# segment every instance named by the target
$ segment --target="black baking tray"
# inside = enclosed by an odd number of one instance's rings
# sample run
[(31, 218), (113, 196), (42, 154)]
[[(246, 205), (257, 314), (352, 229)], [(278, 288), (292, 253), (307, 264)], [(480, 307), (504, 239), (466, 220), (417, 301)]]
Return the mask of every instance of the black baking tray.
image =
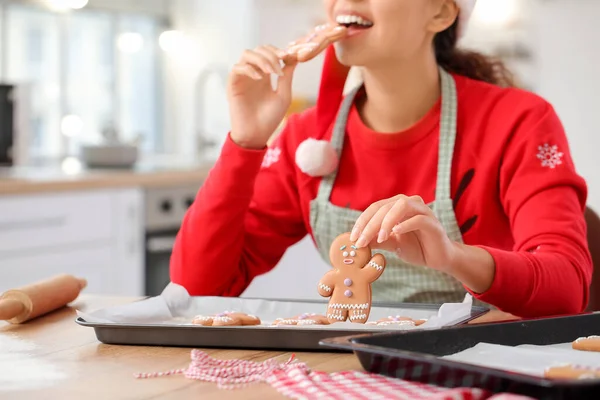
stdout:
[[(93, 328), (99, 341), (106, 344), (182, 347), (209, 348), (221, 348), (308, 351), (333, 351), (325, 349), (318, 343), (323, 339), (357, 334), (356, 331), (340, 329), (316, 329), (312, 328), (304, 329), (300, 327), (281, 329), (266, 326), (226, 327), (208, 327), (184, 325), (144, 324), (135, 324), (113, 323), (108, 324), (87, 322), (78, 316), (75, 321), (81, 326)], [(424, 310), (437, 311), (442, 304), (374, 303), (372, 307), (385, 307), (401, 309)], [(488, 312), (488, 308), (473, 305), (469, 317), (454, 322), (454, 326), (464, 324)], [(311, 300), (276, 300), (279, 301), (305, 303), (321, 303), (326, 308), (327, 302)], [(379, 329), (371, 331), (360, 331), (365, 333), (383, 332)], [(339, 349), (338, 351), (344, 352), (352, 350)]]
[(452, 388), (461, 387), (476, 387), (495, 393), (509, 392), (546, 400), (579, 399), (600, 399), (600, 380), (553, 380), (438, 358), (457, 353), (472, 347), (482, 342), (501, 345), (514, 346), (525, 344), (534, 345), (550, 345), (570, 342), (579, 337), (600, 334), (600, 314), (593, 313), (571, 316), (486, 324), (468, 325), (447, 329), (370, 334), (324, 339), (320, 344), (327, 348), (354, 351), (366, 371), (402, 379)]

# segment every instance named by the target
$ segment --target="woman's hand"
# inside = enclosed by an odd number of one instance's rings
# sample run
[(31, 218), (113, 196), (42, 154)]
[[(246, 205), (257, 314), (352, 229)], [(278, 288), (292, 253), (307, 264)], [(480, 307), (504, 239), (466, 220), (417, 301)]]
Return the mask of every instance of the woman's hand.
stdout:
[(405, 261), (411, 264), (420, 265), (447, 272), (451, 267), (456, 256), (457, 249), (455, 243), (450, 240), (446, 234), (444, 229), (431, 210), (419, 196), (408, 197), (403, 195), (399, 195), (392, 198), (376, 202), (365, 210), (356, 222), (351, 235), (351, 241), (357, 241), (358, 248), (369, 245), (373, 248), (392, 251)]
[(402, 259), (410, 264), (424, 266), (444, 272), (452, 276), (476, 293), (483, 293), (491, 287), (495, 274), (495, 262), (490, 253), (479, 247), (469, 246), (451, 241), (432, 211), (419, 196), (406, 197), (402, 194), (391, 198), (374, 203), (363, 212), (356, 222), (351, 234), (351, 241), (356, 241), (358, 247), (369, 245), (373, 248), (395, 252)]
[[(294, 42), (284, 50), (271, 46), (262, 46), (255, 49), (245, 51), (237, 64), (233, 67), (228, 84), (228, 97), (230, 110), (231, 128), (231, 137), (234, 142), (244, 147), (258, 149), (263, 149), (283, 119), (291, 103), (293, 74), (296, 66), (299, 62), (308, 62), (325, 50), (328, 46), (344, 37), (347, 33), (347, 28), (333, 24), (328, 24), (314, 29), (306, 36)], [(271, 77), (274, 73), (278, 78), (276, 89), (272, 88)]]
[[(263, 149), (283, 119), (291, 103), (292, 81), (296, 62), (288, 62), (285, 66), (281, 66), (281, 59), (287, 55), (285, 51), (272, 46), (262, 46), (252, 50), (245, 51), (237, 64), (233, 67), (228, 84), (228, 95), (231, 124), (231, 139), (240, 146), (256, 149)], [(278, 80), (275, 90), (272, 85), (270, 77), (274, 74), (278, 76)]]

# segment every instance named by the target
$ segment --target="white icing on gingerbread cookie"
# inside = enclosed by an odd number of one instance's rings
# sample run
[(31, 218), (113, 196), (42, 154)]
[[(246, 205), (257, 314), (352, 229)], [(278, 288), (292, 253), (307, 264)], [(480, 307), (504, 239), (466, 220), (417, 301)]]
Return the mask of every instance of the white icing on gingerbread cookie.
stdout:
[(285, 325), (295, 325), (299, 326), (312, 325), (328, 325), (329, 322), (326, 316), (321, 315), (313, 313), (305, 313), (294, 317), (285, 319), (281, 318), (276, 319), (273, 324), (278, 326)]

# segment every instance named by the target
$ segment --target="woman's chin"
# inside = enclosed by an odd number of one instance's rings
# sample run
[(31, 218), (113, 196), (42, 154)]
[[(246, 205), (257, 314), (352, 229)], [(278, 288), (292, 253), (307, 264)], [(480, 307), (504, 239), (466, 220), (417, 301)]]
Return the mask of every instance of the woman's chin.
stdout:
[(344, 44), (337, 43), (334, 45), (336, 52), (336, 56), (339, 62), (343, 65), (347, 67), (351, 67), (355, 66), (357, 67), (364, 66), (368, 64), (370, 58), (364, 48), (360, 48), (352, 46), (348, 46)]

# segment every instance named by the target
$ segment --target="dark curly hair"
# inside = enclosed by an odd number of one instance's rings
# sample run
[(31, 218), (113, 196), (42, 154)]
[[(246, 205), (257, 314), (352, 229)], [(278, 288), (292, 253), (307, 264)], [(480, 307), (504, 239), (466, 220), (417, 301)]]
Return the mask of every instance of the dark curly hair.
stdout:
[(444, 31), (438, 33), (434, 39), (434, 48), (438, 64), (448, 72), (465, 76), (469, 78), (501, 86), (507, 87), (514, 86), (514, 81), (512, 73), (508, 70), (502, 62), (477, 52), (459, 49), (457, 48), (458, 34), (458, 19), (453, 25)]

